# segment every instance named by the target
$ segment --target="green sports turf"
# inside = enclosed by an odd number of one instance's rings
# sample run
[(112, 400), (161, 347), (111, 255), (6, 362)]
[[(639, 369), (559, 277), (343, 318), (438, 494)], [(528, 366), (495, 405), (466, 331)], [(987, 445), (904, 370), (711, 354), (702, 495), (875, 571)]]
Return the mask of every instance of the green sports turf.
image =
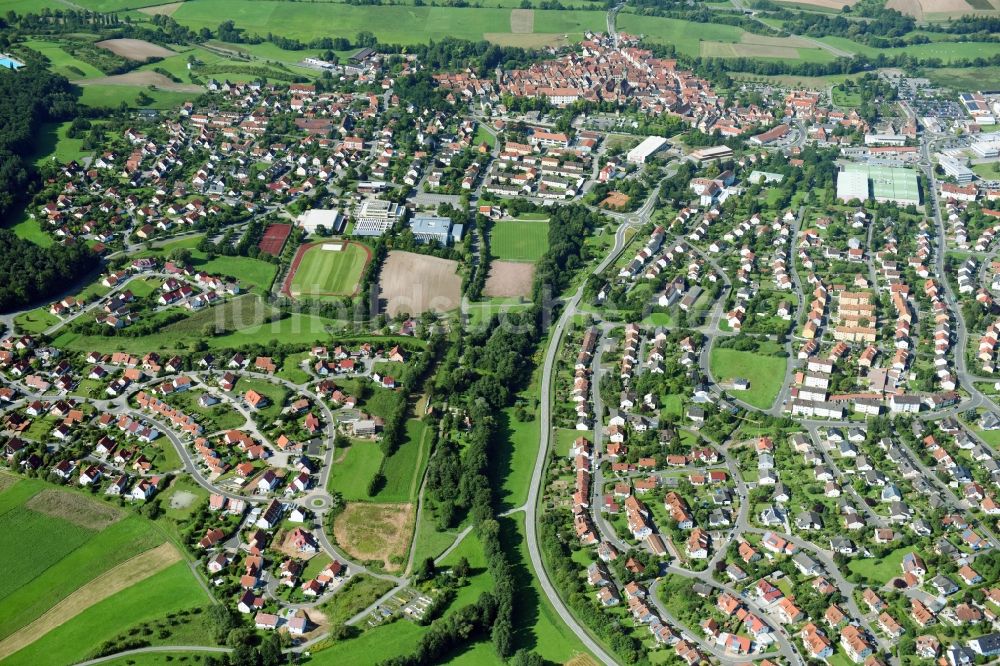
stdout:
[(491, 232), (490, 243), (490, 251), (492, 256), (500, 260), (532, 262), (537, 261), (548, 250), (548, 226), (547, 222), (529, 221), (500, 221), (495, 224)]
[(369, 254), (364, 247), (354, 243), (349, 243), (340, 251), (325, 250), (322, 243), (306, 251), (292, 279), (291, 291), (294, 295), (311, 296), (332, 296), (353, 294), (360, 279)]

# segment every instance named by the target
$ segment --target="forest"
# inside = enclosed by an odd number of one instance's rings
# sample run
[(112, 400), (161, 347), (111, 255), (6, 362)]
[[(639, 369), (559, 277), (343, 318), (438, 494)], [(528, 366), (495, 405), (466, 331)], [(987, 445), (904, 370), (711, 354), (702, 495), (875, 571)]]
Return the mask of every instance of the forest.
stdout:
[(27, 158), (31, 155), (35, 144), (34, 138), (41, 124), (49, 121), (70, 119), (77, 111), (76, 94), (66, 78), (46, 71), (40, 63), (31, 62), (19, 71), (0, 69), (0, 220), (5, 220), (23, 195), (31, 190), (37, 174)]
[(19, 237), (7, 229), (0, 229), (0, 312), (5, 312), (54, 295), (73, 283), (97, 266), (98, 258), (87, 246), (82, 244), (66, 245), (57, 244), (45, 249)]

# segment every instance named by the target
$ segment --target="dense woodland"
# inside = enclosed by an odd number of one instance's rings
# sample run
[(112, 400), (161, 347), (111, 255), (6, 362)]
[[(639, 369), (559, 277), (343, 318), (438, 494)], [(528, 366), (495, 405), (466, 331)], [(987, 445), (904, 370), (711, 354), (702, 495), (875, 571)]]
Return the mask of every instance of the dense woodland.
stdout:
[(21, 196), (32, 189), (35, 172), (28, 159), (34, 148), (34, 138), (41, 124), (48, 121), (70, 119), (77, 111), (76, 96), (67, 79), (46, 71), (39, 63), (31, 63), (17, 72), (0, 68), (0, 220), (6, 219)]
[(0, 228), (0, 312), (8, 311), (51, 296), (73, 283), (82, 275), (94, 269), (99, 259), (84, 245), (55, 245), (43, 248), (28, 241), (20, 239), (10, 230)]

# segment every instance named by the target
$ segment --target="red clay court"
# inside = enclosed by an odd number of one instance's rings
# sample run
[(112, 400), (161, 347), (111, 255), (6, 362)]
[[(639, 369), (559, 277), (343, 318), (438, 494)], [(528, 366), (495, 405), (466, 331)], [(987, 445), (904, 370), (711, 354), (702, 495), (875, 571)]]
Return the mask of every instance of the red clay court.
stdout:
[(283, 223), (275, 223), (269, 225), (265, 230), (264, 234), (258, 246), (261, 251), (275, 256), (279, 256), (292, 230), (292, 225)]

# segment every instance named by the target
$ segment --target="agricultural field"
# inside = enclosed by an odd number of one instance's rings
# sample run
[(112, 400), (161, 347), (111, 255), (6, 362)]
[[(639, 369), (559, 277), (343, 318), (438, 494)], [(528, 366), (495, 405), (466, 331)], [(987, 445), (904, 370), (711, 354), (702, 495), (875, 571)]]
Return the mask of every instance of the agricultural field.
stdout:
[(384, 262), (379, 279), (380, 292), (379, 297), (390, 317), (404, 312), (414, 315), (427, 311), (444, 312), (457, 308), (461, 301), (461, 278), (457, 272), (458, 265), (456, 261), (402, 251), (391, 251)]
[(527, 262), (534, 262), (543, 256), (548, 249), (548, 223), (543, 221), (505, 220), (495, 223), (490, 233), (490, 251), (494, 258), (506, 261)]
[(530, 263), (492, 260), (483, 292), (486, 296), (493, 298), (526, 298), (531, 295), (534, 275), (534, 265)]
[[(74, 663), (87, 657), (98, 645), (119, 635), (130, 626), (163, 618), (168, 614), (182, 611), (203, 610), (210, 602), (206, 592), (195, 580), (186, 562), (177, 561), (138, 582), (87, 608), (71, 619), (57, 626), (27, 647), (9, 657), (3, 662), (12, 666), (46, 663)], [(202, 623), (192, 622), (185, 625), (184, 631), (168, 632), (166, 637), (155, 635), (159, 644), (212, 644), (211, 638), (206, 634)]]
[[(180, 556), (172, 546), (164, 546), (166, 551), (156, 550), (165, 543), (165, 535), (148, 521), (78, 492), (58, 489), (40, 480), (23, 479), (0, 486), (0, 520), (6, 537), (0, 545), (6, 563), (19, 569), (15, 575), (7, 576), (0, 590), (0, 656), (11, 654), (40, 637), (53, 627), (53, 618), (66, 621), (115, 592), (115, 585), (128, 584), (146, 571), (156, 573), (153, 561), (168, 564)], [(147, 565), (137, 571), (126, 563), (137, 557), (147, 558)], [(107, 573), (115, 583), (96, 582)]]
[(606, 30), (606, 17), (603, 11), (575, 11), (533, 10), (530, 23), (509, 8), (478, 8), (395, 6), (357, 6), (334, 3), (290, 3), (273, 0), (261, 0), (250, 3), (239, 0), (190, 0), (175, 10), (171, 16), (180, 23), (196, 30), (205, 27), (215, 30), (222, 15), (231, 19), (250, 34), (265, 34), (270, 32), (307, 41), (317, 37), (345, 37), (353, 39), (360, 31), (372, 31), (381, 43), (412, 44), (452, 37), (477, 41), (488, 37), (500, 44), (528, 46), (524, 41), (539, 40), (547, 42), (558, 39), (577, 42), (587, 30)]
[(750, 389), (742, 392), (736, 391), (731, 394), (749, 404), (762, 409), (769, 409), (781, 388), (784, 378), (787, 359), (763, 353), (713, 347), (710, 356), (710, 368), (716, 382), (721, 383), (729, 382), (735, 378), (747, 378), (750, 382)]
[(364, 245), (354, 242), (322, 242), (304, 246), (299, 249), (293, 264), (289, 293), (294, 297), (317, 298), (353, 295), (356, 291), (364, 269), (371, 257), (371, 251)]

